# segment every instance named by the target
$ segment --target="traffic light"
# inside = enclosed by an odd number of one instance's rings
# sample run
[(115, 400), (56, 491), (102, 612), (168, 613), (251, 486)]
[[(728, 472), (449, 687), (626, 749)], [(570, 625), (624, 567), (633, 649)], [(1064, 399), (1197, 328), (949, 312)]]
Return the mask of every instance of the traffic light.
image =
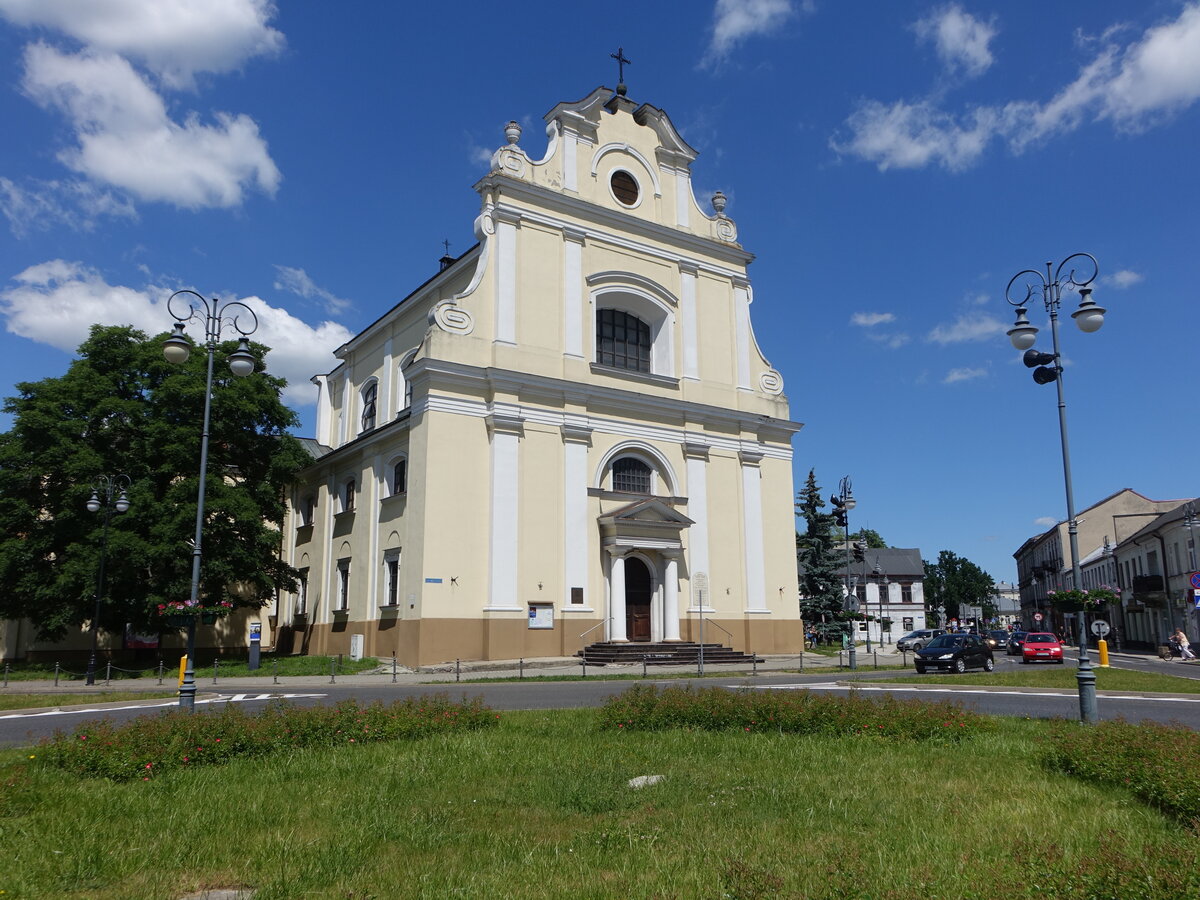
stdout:
[(862, 541), (854, 541), (852, 549), (853, 555), (855, 562), (865, 562), (866, 543)]
[(830, 495), (830, 501), (833, 507), (833, 515), (835, 522), (839, 527), (846, 528), (848, 524), (847, 510), (844, 501), (837, 495)]

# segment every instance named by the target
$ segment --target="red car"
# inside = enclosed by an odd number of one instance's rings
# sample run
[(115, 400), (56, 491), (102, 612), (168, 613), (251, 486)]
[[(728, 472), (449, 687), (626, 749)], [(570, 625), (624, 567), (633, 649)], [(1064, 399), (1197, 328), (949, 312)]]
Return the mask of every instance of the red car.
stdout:
[(1022, 663), (1039, 662), (1052, 662), (1060, 664), (1064, 662), (1062, 645), (1055, 634), (1031, 632), (1024, 636), (1022, 647)]

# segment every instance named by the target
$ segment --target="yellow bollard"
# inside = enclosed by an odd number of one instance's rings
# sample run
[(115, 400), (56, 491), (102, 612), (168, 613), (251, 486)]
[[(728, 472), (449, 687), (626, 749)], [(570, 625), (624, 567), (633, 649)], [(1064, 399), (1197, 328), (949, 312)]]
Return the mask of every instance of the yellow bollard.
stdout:
[(185, 655), (181, 657), (179, 669), (178, 683), (178, 687), (182, 686), (184, 680), (187, 660), (187, 656)]
[(1102, 638), (1098, 640), (1099, 666), (1105, 667), (1109, 667), (1109, 662), (1107, 642)]

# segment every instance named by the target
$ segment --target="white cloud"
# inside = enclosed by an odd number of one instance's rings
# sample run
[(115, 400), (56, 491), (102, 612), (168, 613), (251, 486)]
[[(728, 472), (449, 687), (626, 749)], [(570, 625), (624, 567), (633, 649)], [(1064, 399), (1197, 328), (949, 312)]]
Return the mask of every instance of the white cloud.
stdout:
[(871, 313), (859, 312), (853, 314), (851, 318), (851, 323), (855, 325), (866, 327), (871, 327), (880, 324), (895, 322), (895, 315), (891, 313)]
[(911, 339), (907, 333), (868, 332), (866, 336), (869, 339), (883, 344), (891, 349), (897, 349), (909, 343)]
[(124, 58), (110, 54), (64, 54), (42, 42), (26, 47), (23, 86), (28, 95), (43, 106), (59, 110), (72, 121), (79, 144), (58, 154), (61, 162), (90, 179), (129, 192), (142, 200), (163, 201), (187, 208), (240, 205), (245, 188), (255, 187), (273, 195), (281, 177), (253, 120), (244, 115), (216, 114), (216, 125), (202, 124), (194, 112), (181, 125), (169, 118), (162, 100)]
[[(100, 273), (79, 263), (58, 259), (32, 266), (15, 277), (16, 286), (0, 291), (0, 309), (10, 333), (72, 353), (85, 338), (92, 323), (131, 325), (151, 335), (168, 330), (173, 320), (165, 306), (172, 289), (153, 285), (140, 289), (108, 284)], [(313, 327), (256, 296), (236, 298), (248, 305), (258, 317), (259, 327), (252, 338), (271, 348), (265, 362), (270, 373), (288, 379), (285, 399), (296, 406), (315, 403), (315, 392), (309, 382), (313, 374), (329, 372), (338, 364), (332, 352), (352, 336), (348, 329), (330, 320)], [(189, 322), (193, 338), (203, 342), (203, 333)]]
[(137, 218), (136, 211), (126, 199), (81, 180), (63, 182), (55, 181), (30, 181), (28, 187), (18, 185), (9, 179), (0, 176), (0, 210), (8, 220), (12, 232), (18, 239), (36, 231), (45, 230), (56, 224), (64, 224), (81, 231), (91, 231), (96, 225), (99, 218), (108, 216)]
[(914, 29), (921, 40), (932, 42), (946, 67), (952, 72), (961, 71), (972, 78), (982, 74), (991, 66), (993, 59), (989, 45), (996, 32), (993, 22), (985, 22), (975, 18), (955, 3), (939, 9), (915, 23)]
[(270, 0), (155, 0), (0, 0), (0, 14), (19, 25), (56, 29), (96, 51), (121, 55), (142, 63), (170, 87), (189, 87), (198, 72), (220, 73), (234, 70), (247, 58), (278, 53), (284, 46), (284, 35), (266, 24), (277, 11)]
[(1040, 517), (1034, 520), (1033, 524), (1044, 529), (1047, 529), (1059, 523), (1055, 517)]
[(279, 277), (274, 283), (274, 289), (287, 291), (307, 299), (319, 299), (330, 314), (342, 313), (352, 305), (351, 301), (337, 296), (313, 282), (304, 269), (275, 265)]
[(1110, 29), (1095, 58), (1083, 65), (1077, 78), (1045, 103), (1021, 100), (993, 106), (978, 105), (957, 116), (940, 108), (931, 98), (887, 104), (865, 99), (846, 121), (849, 138), (832, 137), (829, 144), (834, 151), (873, 162), (882, 171), (892, 168), (920, 168), (934, 163), (950, 170), (962, 170), (975, 163), (992, 140), (1005, 141), (1011, 153), (1019, 153), (1048, 137), (1072, 132), (1089, 120), (1110, 121), (1121, 131), (1138, 131), (1149, 128), (1200, 99), (1200, 0), (1191, 0), (1175, 20), (1149, 28), (1138, 38), (1123, 47), (1114, 42), (1125, 33), (1122, 29)]
[(1144, 276), (1132, 270), (1125, 269), (1116, 272), (1109, 276), (1106, 276), (1101, 279), (1103, 283), (1118, 289), (1126, 289), (1144, 280)]
[(964, 381), (972, 380), (986, 376), (989, 371), (985, 368), (968, 368), (963, 367), (951, 369), (943, 379), (943, 384), (951, 384)]
[(999, 334), (1004, 334), (1009, 327), (991, 316), (985, 314), (977, 316), (962, 315), (949, 325), (944, 324), (936, 326), (927, 336), (927, 340), (935, 343), (948, 344), (987, 340)]
[[(705, 61), (709, 63), (717, 63), (728, 57), (735, 47), (750, 37), (770, 34), (783, 25), (796, 12), (791, 0), (716, 0), (713, 17), (712, 36)], [(806, 3), (802, 6), (807, 10), (811, 4)]]

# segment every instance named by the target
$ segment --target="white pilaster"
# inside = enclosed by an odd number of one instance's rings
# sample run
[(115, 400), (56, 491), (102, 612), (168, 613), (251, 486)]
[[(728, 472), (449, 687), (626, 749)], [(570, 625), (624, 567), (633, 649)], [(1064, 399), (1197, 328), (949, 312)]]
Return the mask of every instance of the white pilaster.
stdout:
[(563, 162), (562, 183), (565, 190), (577, 193), (577, 137), (575, 132), (571, 130), (565, 130), (562, 138)]
[(678, 582), (678, 565), (679, 553), (675, 551), (665, 551), (663, 555), (666, 561), (664, 579), (664, 626), (663, 641), (680, 641)]
[(587, 455), (590, 442), (590, 430), (563, 426), (562, 433), (564, 444), (564, 532), (563, 536), (564, 588), (563, 605), (571, 605), (571, 587), (582, 587), (584, 591), (584, 606), (590, 605), (587, 590), (589, 582), (587, 568), (588, 551), (587, 492), (588, 487), (587, 466)]
[[(582, 230), (571, 228), (563, 228), (563, 302), (564, 354), (584, 359), (583, 334), (583, 312), (584, 304), (583, 293), (582, 250), (585, 234)], [(569, 141), (574, 147), (574, 140)]]
[(765, 589), (765, 571), (760, 467), (761, 453), (742, 450), (740, 454), (743, 488), (742, 530), (744, 535), (746, 603), (746, 611), (765, 611), (767, 607)]
[(692, 193), (691, 188), (689, 170), (679, 168), (676, 172), (675, 186), (676, 200), (676, 212), (677, 226), (686, 228), (688, 224), (690, 203)]
[(747, 390), (751, 389), (750, 352), (749, 286), (747, 281), (735, 278), (733, 291), (734, 299), (737, 378), (737, 388)]
[(519, 608), (517, 603), (519, 499), (519, 442), (523, 427), (519, 419), (494, 414), (487, 419), (491, 442), (491, 507), (488, 610), (513, 610)]
[(681, 275), (680, 294), (680, 317), (682, 321), (683, 351), (683, 378), (695, 380), (699, 378), (696, 294), (696, 280), (697, 268), (696, 264), (680, 262)]
[(377, 405), (377, 420), (380, 425), (386, 424), (394, 419), (398, 408), (396, 404), (396, 367), (394, 363), (393, 344), (393, 338), (389, 337), (384, 344), (384, 352), (382, 374), (379, 379), (380, 389)]
[(346, 367), (343, 374), (342, 385), (342, 396), (338, 435), (338, 446), (343, 445), (355, 435), (351, 429), (350, 420), (352, 416), (352, 381), (350, 368)]
[(517, 228), (520, 216), (507, 210), (495, 209), (492, 214), (496, 224), (495, 242), (496, 246), (495, 341), (516, 344)]
[(687, 515), (695, 523), (688, 528), (687, 535), (689, 558), (689, 573), (709, 572), (709, 551), (707, 505), (707, 485), (706, 476), (709, 450), (706, 445), (689, 441), (685, 443), (688, 505)]
[(608, 640), (615, 642), (627, 642), (625, 587), (625, 556), (629, 552), (627, 548), (607, 548), (611, 558), (609, 581), (609, 590), (610, 594)]

